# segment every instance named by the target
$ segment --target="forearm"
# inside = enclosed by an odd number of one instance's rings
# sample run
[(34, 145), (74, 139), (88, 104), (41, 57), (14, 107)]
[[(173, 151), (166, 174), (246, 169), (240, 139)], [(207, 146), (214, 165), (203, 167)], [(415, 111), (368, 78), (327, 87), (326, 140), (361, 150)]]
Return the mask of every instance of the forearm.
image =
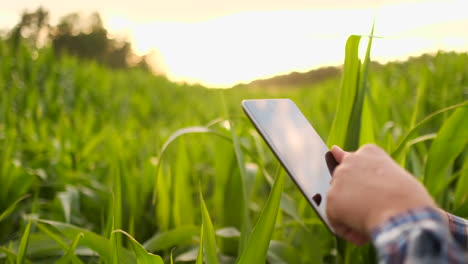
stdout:
[(468, 256), (452, 237), (446, 222), (436, 209), (425, 208), (410, 211), (399, 215), (390, 219), (372, 232), (373, 243), (377, 250), (379, 263), (466, 263)]

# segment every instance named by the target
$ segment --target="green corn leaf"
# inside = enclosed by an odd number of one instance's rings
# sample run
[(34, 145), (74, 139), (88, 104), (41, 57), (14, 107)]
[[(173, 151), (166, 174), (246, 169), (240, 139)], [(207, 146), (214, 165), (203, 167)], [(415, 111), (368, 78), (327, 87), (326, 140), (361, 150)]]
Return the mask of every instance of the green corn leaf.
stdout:
[(204, 231), (204, 227), (202, 223), (200, 230), (200, 237), (199, 248), (197, 257), (196, 262), (195, 264), (203, 264), (203, 243)]
[(212, 222), (210, 216), (203, 198), (201, 187), (199, 189), (202, 218), (202, 224), (204, 228), (203, 241), (204, 239), (203, 247), (205, 252), (206, 260), (206, 264), (218, 264), (216, 241), (215, 234)]
[[(46, 220), (36, 220), (41, 223), (48, 224), (56, 228), (63, 235), (69, 239), (74, 239), (78, 234), (83, 233), (84, 236), (80, 239), (80, 244), (89, 248), (99, 254), (106, 262), (111, 263), (112, 261), (112, 246), (110, 240), (85, 229), (68, 224), (54, 221)], [(118, 251), (120, 252), (119, 257), (122, 263), (133, 263), (135, 260), (131, 252), (124, 248), (120, 247)]]
[(457, 109), (444, 124), (439, 131), (437, 136), (433, 142), (429, 151), (426, 164), (424, 182), (426, 187), (431, 194), (435, 194), (447, 179), (446, 170), (453, 162), (457, 156), (461, 153), (468, 143), (468, 122), (466, 122), (466, 118), (468, 115), (468, 107), (462, 107), (464, 108)]
[(119, 255), (120, 254), (119, 245), (120, 243), (119, 238), (116, 233), (112, 232), (111, 233), (110, 237), (111, 247), (111, 252), (112, 256), (111, 263), (114, 264), (120, 264)]
[[(368, 85), (367, 81), (370, 59), (370, 53), (372, 45), (374, 29), (374, 25), (373, 24), (369, 39), (364, 60), (359, 72), (359, 79), (357, 85), (357, 90), (355, 98), (353, 105), (352, 112), (350, 117), (348, 129), (346, 137), (346, 142), (344, 146), (346, 150), (357, 150), (359, 146), (361, 133), (361, 125), (366, 131), (365, 135), (369, 137), (372, 135), (373, 129), (372, 119), (370, 110), (366, 112), (365, 119), (366, 123), (362, 124), (363, 112), (365, 97), (367, 93)], [(374, 138), (366, 138), (366, 141), (372, 141)]]
[(17, 200), (12, 204), (4, 211), (0, 214), (0, 222), (4, 219), (8, 217), (16, 208), (17, 206), (20, 202), (28, 197), (29, 197), (29, 195), (25, 195)]
[(79, 201), (79, 194), (76, 188), (72, 186), (67, 186), (65, 191), (63, 192), (58, 193), (58, 199), (60, 200), (64, 213), (65, 219), (67, 223), (70, 223), (73, 210), (72, 210), (75, 206), (75, 210), (77, 211), (79, 210), (77, 205)]
[[(430, 73), (427, 67), (423, 67), (421, 75), (420, 73), (420, 79), (417, 88), (415, 107), (411, 118), (410, 127), (414, 127), (419, 117), (424, 111), (425, 106), (425, 102), (428, 100), (427, 91), (428, 86), (427, 84), (428, 76)], [(398, 160), (398, 161), (401, 166), (405, 166), (407, 159), (408, 154), (410, 154), (406, 151), (407, 147), (401, 154)]]
[(170, 187), (170, 181), (169, 177), (171, 176), (171, 171), (169, 166), (166, 171), (164, 170), (158, 173), (156, 181), (157, 182), (155, 192), (157, 196), (156, 203), (156, 218), (158, 222), (159, 226), (159, 230), (163, 232), (168, 230), (169, 228), (171, 216), (170, 209), (171, 211), (171, 192), (167, 191)]
[(182, 138), (178, 145), (178, 152), (174, 171), (173, 176), (174, 181), (173, 188), (174, 192), (173, 195), (173, 203), (172, 208), (174, 223), (176, 227), (181, 226), (194, 224), (194, 219), (192, 190), (190, 181), (189, 177), (190, 173), (190, 167), (191, 165), (188, 158), (186, 145)]
[(376, 138), (374, 130), (374, 120), (373, 115), (372, 106), (369, 101), (369, 98), (365, 98), (362, 114), (362, 120), (360, 134), (359, 144), (362, 145), (370, 143), (376, 143)]
[(83, 236), (83, 233), (79, 233), (75, 238), (72, 243), (70, 247), (64, 256), (63, 256), (54, 264), (65, 264), (70, 263), (77, 264), (81, 264), (83, 263), (80, 259), (76, 257), (75, 252), (76, 248), (78, 245), (80, 240)]
[[(466, 183), (463, 182), (464, 175), (468, 172), (468, 166), (465, 166), (465, 167), (455, 173), (452, 174), (447, 180), (443, 182), (442, 186), (438, 187), (436, 192), (432, 195), (435, 197), (439, 197), (437, 196), (447, 190), (447, 188), (450, 188), (450, 185), (456, 183), (457, 189), (455, 190), (458, 191), (459, 186), (463, 187), (464, 185), (466, 188)], [(462, 197), (461, 195), (461, 199), (454, 202), (454, 208), (455, 208), (459, 205), (467, 198)], [(457, 192), (455, 194), (455, 198), (457, 198)]]
[(118, 232), (124, 234), (131, 241), (131, 245), (137, 259), (137, 264), (163, 264), (163, 261), (161, 257), (157, 255), (155, 255), (146, 251), (144, 247), (129, 234), (122, 230), (117, 230), (113, 232)]
[[(45, 225), (38, 222), (36, 222), (36, 226), (49, 237), (53, 239), (66, 253), (62, 258), (64, 258), (67, 260), (62, 263), (81, 263), (79, 258), (78, 257), (74, 255), (74, 251), (77, 245), (73, 244), (75, 243), (75, 240), (77, 244), (83, 235), (82, 233), (77, 234), (72, 244), (75, 248), (71, 251), (70, 252), (70, 248), (67, 244), (60, 236), (56, 234)], [(31, 242), (35, 243), (34, 242), (33, 237)], [(42, 242), (46, 240), (42, 239), (41, 239)], [(67, 256), (66, 258), (64, 257)]]
[(236, 157), (237, 164), (239, 168), (240, 173), (235, 175), (240, 177), (239, 193), (237, 194), (239, 198), (235, 200), (240, 203), (242, 224), (241, 227), (241, 236), (240, 241), (239, 252), (243, 250), (246, 244), (251, 231), (251, 225), (249, 216), (247, 192), (247, 188), (246, 184), (247, 178), (247, 174), (245, 168), (244, 158), (243, 154), (241, 150), (239, 139), (235, 131), (235, 127), (233, 122), (230, 122), (231, 134)]
[(155, 233), (155, 235), (145, 242), (144, 241), (143, 246), (146, 250), (151, 252), (168, 249), (174, 246), (178, 246), (190, 243), (192, 242), (192, 238), (199, 233), (200, 227), (194, 226), (183, 226), (168, 231)]
[[(455, 208), (458, 208), (467, 201), (468, 201), (468, 192), (465, 190), (468, 190), (468, 154), (465, 154), (464, 165), (461, 172), (460, 173), (459, 182), (458, 180), (455, 192), (455, 200), (454, 198), (455, 204)], [(467, 210), (468, 212), (468, 207)]]
[(345, 146), (348, 130), (350, 120), (353, 109), (353, 105), (357, 94), (357, 87), (359, 80), (360, 63), (358, 55), (359, 44), (361, 39), (360, 36), (353, 35), (348, 38), (346, 45), (345, 54), (344, 71), (339, 96), (337, 100), (337, 108), (330, 132), (327, 143), (330, 148), (333, 145)]
[(272, 240), (269, 247), (267, 257), (269, 263), (283, 264), (294, 263), (301, 263), (300, 252), (294, 247), (288, 244), (281, 241)]
[[(241, 225), (241, 234), (240, 243), (238, 248), (239, 252), (242, 252), (248, 240), (248, 238), (251, 232), (251, 224), (249, 214), (247, 191), (247, 177), (248, 177), (245, 166), (245, 161), (244, 156), (239, 138), (236, 133), (235, 124), (230, 118), (229, 121), (229, 127), (230, 131), (236, 159), (240, 174), (233, 174), (241, 178), (234, 181), (240, 182), (239, 189), (238, 187), (239, 192), (235, 194), (239, 197), (236, 200), (240, 207), (240, 213), (242, 222)], [(225, 101), (224, 93), (220, 92), (221, 101), (224, 108), (225, 115), (229, 116), (227, 105)]]
[[(232, 140), (228, 137), (227, 137), (223, 134), (215, 130), (206, 127), (200, 126), (196, 126), (192, 127), (188, 127), (180, 129), (171, 134), (167, 140), (164, 143), (160, 151), (157, 166), (157, 173), (159, 172), (159, 168), (161, 164), (162, 159), (167, 149), (175, 140), (184, 135), (190, 134), (203, 133), (208, 133), (219, 136), (228, 140)], [(155, 203), (157, 196), (157, 181), (155, 181), (155, 183), (153, 195), (153, 203)]]
[[(117, 162), (113, 167), (113, 181), (114, 183), (112, 197), (112, 211), (111, 215), (112, 223), (112, 230), (114, 230), (122, 228), (123, 208), (123, 202), (122, 197), (123, 199), (122, 180), (122, 172), (120, 162)], [(119, 246), (122, 245), (120, 236), (114, 236), (115, 241)]]
[(468, 101), (467, 101), (447, 107), (438, 110), (427, 116), (408, 131), (402, 138), (395, 149), (393, 150), (391, 155), (394, 159), (398, 160), (403, 151), (410, 140), (416, 135), (418, 130), (422, 127), (427, 124), (436, 117), (440, 116), (439, 115), (447, 113), (447, 112), (461, 107), (465, 107), (468, 106)]
[(173, 254), (173, 250), (171, 250), (170, 255), (170, 264), (174, 264)]
[(280, 204), (284, 181), (285, 173), (278, 173), (274, 184), (264, 208), (256, 224), (253, 229), (246, 246), (239, 259), (238, 264), (261, 263), (265, 263), (271, 237), (273, 233)]
[(29, 241), (31, 227), (32, 223), (32, 219), (29, 219), (28, 223), (25, 229), (21, 239), (16, 260), (17, 264), (21, 264), (25, 263), (26, 259), (26, 253)]
[(0, 252), (4, 253), (6, 255), (7, 259), (12, 259), (16, 260), (17, 256), (12, 250), (7, 248), (1, 247), (0, 248)]

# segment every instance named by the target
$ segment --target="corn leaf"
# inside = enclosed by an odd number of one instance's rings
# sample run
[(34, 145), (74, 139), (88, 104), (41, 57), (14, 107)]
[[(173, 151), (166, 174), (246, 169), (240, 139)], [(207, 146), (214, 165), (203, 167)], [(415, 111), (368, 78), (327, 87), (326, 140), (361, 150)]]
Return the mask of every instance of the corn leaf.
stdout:
[(468, 101), (467, 101), (460, 103), (443, 108), (432, 113), (419, 122), (406, 133), (392, 152), (391, 156), (395, 159), (398, 159), (402, 152), (406, 147), (406, 146), (411, 139), (416, 135), (418, 130), (422, 127), (427, 124), (432, 120), (440, 115), (445, 114), (449, 111), (462, 107), (464, 107), (468, 106)]
[[(468, 201), (468, 191), (467, 193), (468, 187), (468, 154), (465, 154), (464, 165), (461, 172), (460, 173), (459, 181), (457, 183), (455, 194), (455, 208), (459, 208), (462, 205), (467, 201)], [(468, 208), (466, 208), (467, 210), (468, 212)]]
[(125, 235), (130, 240), (132, 248), (136, 256), (137, 262), (137, 264), (163, 264), (163, 261), (161, 257), (157, 255), (155, 255), (146, 251), (144, 247), (139, 243), (129, 234), (122, 230), (117, 230), (113, 232), (116, 232), (121, 233)]
[(345, 146), (349, 126), (355, 98), (358, 92), (357, 88), (359, 80), (360, 63), (358, 55), (359, 44), (361, 39), (360, 36), (353, 35), (348, 38), (346, 43), (344, 67), (344, 71), (339, 94), (336, 113), (330, 131), (327, 143), (330, 148), (333, 145)]
[(196, 226), (183, 226), (167, 231), (163, 232), (159, 232), (145, 242), (143, 243), (143, 247), (148, 251), (152, 252), (167, 249), (177, 245), (181, 245), (192, 242), (192, 238), (198, 234), (200, 228)]
[[(238, 197), (237, 198), (231, 197), (235, 199), (239, 205), (240, 209), (241, 225), (241, 234), (240, 243), (238, 249), (239, 252), (242, 252), (248, 240), (248, 238), (251, 232), (251, 224), (249, 214), (247, 191), (247, 177), (248, 177), (245, 166), (245, 161), (240, 142), (239, 138), (236, 132), (235, 122), (229, 119), (229, 129), (230, 131), (236, 159), (238, 168), (240, 173), (234, 175), (237, 179), (233, 180), (236, 182), (241, 184), (238, 185), (238, 192), (234, 194)], [(220, 95), (226, 116), (230, 115), (229, 114), (223, 93), (221, 91)]]
[(284, 181), (285, 173), (279, 173), (277, 176), (274, 184), (267, 201), (257, 222), (253, 229), (246, 246), (237, 264), (260, 263), (265, 263), (271, 237), (273, 233), (280, 204)]
[(22, 236), (20, 243), (16, 260), (17, 264), (21, 264), (25, 263), (26, 259), (26, 255), (29, 241), (31, 227), (32, 223), (32, 219), (29, 219), (29, 220), (25, 229)]
[(212, 222), (201, 192), (201, 186), (200, 188), (200, 198), (202, 218), (202, 224), (204, 228), (203, 241), (204, 241), (203, 246), (206, 258), (206, 263), (209, 264), (218, 264), (216, 241), (215, 234)]
[(196, 262), (196, 264), (203, 264), (203, 245), (204, 231), (204, 227), (205, 226), (201, 225), (200, 237), (199, 248), (197, 257)]
[(370, 59), (370, 53), (372, 45), (374, 29), (374, 25), (373, 24), (369, 39), (364, 60), (364, 62), (360, 68), (359, 73), (359, 77), (356, 89), (357, 89), (356, 94), (353, 105), (346, 137), (346, 142), (344, 148), (348, 150), (357, 150), (359, 146), (361, 133), (361, 128), (364, 128), (366, 132), (365, 135), (369, 137), (364, 140), (368, 141), (372, 141), (373, 126), (371, 114), (370, 110), (366, 111), (365, 119), (366, 123), (362, 124), (363, 112), (365, 97), (367, 93), (368, 85), (367, 79), (369, 67)]
[[(56, 234), (45, 225), (38, 222), (36, 222), (36, 226), (49, 237), (53, 239), (66, 253), (62, 258), (63, 258), (67, 259), (62, 263), (81, 263), (79, 258), (73, 254), (75, 249), (73, 249), (72, 252), (70, 248), (67, 244), (60, 236)], [(76, 248), (75, 242), (75, 240), (77, 244), (83, 235), (84, 234), (80, 233), (75, 237), (71, 246)], [(39, 241), (43, 242), (46, 240), (42, 239)], [(30, 241), (34, 243), (34, 240)], [(49, 250), (51, 249), (46, 249)], [(64, 257), (67, 256), (66, 258)]]
[(14, 252), (10, 249), (4, 247), (0, 247), (0, 252), (4, 254), (0, 254), (0, 257), (3, 258), (6, 256), (7, 257), (11, 258), (16, 259), (16, 255), (15, 252)]
[(466, 118), (468, 115), (468, 107), (464, 107), (456, 110), (444, 124), (441, 128), (432, 144), (428, 154), (425, 171), (424, 183), (430, 193), (435, 194), (447, 179), (446, 170), (453, 162), (457, 156), (461, 153), (468, 143), (468, 122), (466, 122)]
[[(164, 143), (160, 151), (157, 166), (157, 173), (159, 172), (159, 168), (163, 157), (167, 149), (175, 140), (184, 135), (190, 134), (203, 133), (208, 133), (219, 136), (223, 138), (227, 137), (223, 134), (215, 130), (206, 127), (200, 126), (195, 126), (193, 127), (188, 127), (176, 130), (176, 131), (172, 133), (169, 137)], [(157, 196), (157, 181), (155, 181), (154, 191), (153, 196), (153, 203), (155, 203)]]
[(157, 197), (156, 201), (156, 218), (158, 222), (160, 231), (164, 232), (168, 230), (169, 228), (171, 216), (171, 192), (168, 191), (170, 187), (170, 181), (169, 177), (171, 176), (171, 171), (168, 167), (166, 172), (164, 169), (163, 172), (159, 172), (157, 176), (155, 193)]
[(189, 177), (191, 164), (187, 155), (187, 150), (185, 142), (182, 138), (178, 143), (178, 149), (176, 161), (176, 164), (173, 175), (174, 182), (173, 187), (173, 203), (172, 208), (173, 216), (175, 227), (194, 224), (194, 214), (193, 210), (194, 206), (193, 199), (191, 184)]
[(300, 252), (294, 247), (281, 241), (272, 240), (270, 243), (269, 250), (268, 248), (267, 258), (269, 263), (281, 264), (296, 263), (301, 263)]
[(0, 222), (4, 219), (8, 217), (16, 208), (17, 206), (20, 202), (28, 197), (29, 197), (29, 195), (25, 195), (17, 200), (12, 204), (4, 211), (0, 214)]
[[(104, 237), (96, 234), (83, 228), (78, 227), (68, 224), (54, 221), (46, 220), (36, 220), (42, 223), (49, 224), (57, 229), (63, 235), (69, 239), (74, 239), (78, 234), (83, 233), (84, 236), (80, 239), (80, 244), (89, 248), (97, 253), (108, 263), (112, 262), (113, 257), (112, 256), (111, 241)], [(133, 263), (135, 260), (132, 254), (126, 248), (119, 247), (119, 251), (120, 253), (119, 257), (122, 263)]]
[(72, 243), (70, 247), (64, 256), (63, 256), (54, 264), (66, 264), (68, 263), (79, 264), (83, 263), (80, 259), (75, 256), (75, 250), (78, 245), (81, 238), (82, 236), (83, 238), (83, 233), (79, 233), (75, 238)]

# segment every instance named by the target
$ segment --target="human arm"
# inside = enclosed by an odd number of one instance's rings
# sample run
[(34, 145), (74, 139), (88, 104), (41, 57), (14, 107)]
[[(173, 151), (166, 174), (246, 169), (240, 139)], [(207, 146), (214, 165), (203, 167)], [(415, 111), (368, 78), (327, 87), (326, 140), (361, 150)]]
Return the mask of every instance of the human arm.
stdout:
[[(372, 237), (372, 241), (378, 252), (380, 263), (402, 263), (407, 261), (418, 262), (425, 261), (429, 255), (431, 260), (452, 260), (448, 263), (463, 263), (465, 257), (462, 248), (456, 244), (449, 232), (448, 224), (430, 196), (419, 181), (393, 161), (383, 150), (373, 145), (366, 145), (354, 153), (346, 152), (335, 146), (330, 150), (339, 164), (334, 171), (330, 189), (327, 198), (327, 214), (331, 223), (338, 235), (357, 244), (362, 244)], [(435, 245), (440, 245), (440, 250), (435, 257), (433, 247)]]

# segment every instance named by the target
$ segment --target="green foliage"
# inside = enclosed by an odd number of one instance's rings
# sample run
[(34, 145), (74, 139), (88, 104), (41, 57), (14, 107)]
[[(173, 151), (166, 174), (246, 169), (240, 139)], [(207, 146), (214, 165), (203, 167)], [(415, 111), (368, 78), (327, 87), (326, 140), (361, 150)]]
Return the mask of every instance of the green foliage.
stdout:
[(130, 235), (124, 231), (120, 230), (118, 230), (114, 232), (118, 232), (124, 234), (130, 240), (131, 244), (131, 246), (136, 256), (136, 258), (137, 264), (163, 264), (163, 261), (160, 256), (155, 255), (146, 251), (144, 247), (140, 244)]
[(455, 110), (453, 113), (446, 121), (438, 133), (429, 150), (426, 164), (424, 180), (425, 185), (430, 193), (434, 195), (440, 192), (440, 188), (452, 173), (450, 166), (465, 148), (468, 143), (468, 123), (466, 120), (468, 113), (468, 106)]
[(32, 221), (30, 218), (27, 224), (20, 241), (20, 245), (18, 250), (18, 254), (16, 259), (16, 263), (18, 264), (22, 264), (26, 262), (26, 257), (27, 249), (29, 241), (31, 229)]
[[(274, 181), (271, 175), (277, 170), (278, 162), (241, 111), (241, 99), (288, 97), (295, 101), (323, 138), (328, 138), (328, 144), (346, 145), (349, 150), (368, 142), (378, 143), (427, 186), (443, 208), (466, 217), (468, 213), (468, 158), (465, 121), (467, 104), (468, 54), (444, 53), (411, 59), (407, 62), (378, 65), (369, 62), (367, 52), (361, 65), (357, 51), (361, 37), (353, 36), (347, 41), (344, 75), (341, 80), (334, 78), (292, 89), (269, 89), (242, 87), (223, 91), (175, 83), (139, 70), (111, 70), (91, 62), (84, 62), (68, 56), (57, 57), (51, 48), (33, 50), (20, 43), (15, 51), (4, 40), (0, 43), (0, 262), (13, 263), (17, 261), (32, 262), (134, 263), (148, 259), (176, 263), (185, 259), (195, 263), (199, 249), (203, 252), (199, 261), (229, 263), (249, 261), (275, 263), (373, 263), (374, 257), (368, 246), (361, 248), (348, 247), (337, 256), (337, 244), (292, 182), (282, 174)], [(25, 214), (33, 220), (23, 221)]]
[(7, 218), (16, 208), (19, 203), (23, 200), (29, 196), (30, 195), (26, 195), (20, 198), (3, 211), (0, 215), (0, 222), (5, 218)]
[(195, 264), (203, 264), (203, 240), (205, 235), (204, 234), (204, 227), (202, 224), (200, 230), (200, 239), (198, 253)]
[(80, 259), (75, 256), (75, 251), (80, 239), (83, 235), (82, 233), (79, 233), (75, 238), (72, 243), (72, 244), (66, 253), (60, 259), (55, 262), (57, 264), (64, 264), (68, 263), (79, 264), (83, 263)]
[(354, 147), (356, 143), (351, 140), (356, 139), (349, 136), (352, 132), (348, 132), (354, 124), (350, 123), (352, 119), (357, 119), (357, 117), (353, 117), (353, 110), (356, 109), (355, 104), (358, 100), (355, 98), (361, 95), (358, 89), (360, 68), (361, 64), (358, 55), (359, 44), (362, 37), (353, 35), (348, 38), (346, 45), (346, 52), (345, 57), (343, 78), (341, 84), (340, 94), (338, 100), (336, 113), (337, 113), (330, 130), (330, 134), (328, 140), (329, 147), (336, 145), (343, 146), (347, 150), (355, 150), (348, 147)]
[(202, 219), (203, 236), (202, 241), (203, 239), (203, 245), (199, 245), (201, 249), (203, 247), (205, 253), (206, 259), (207, 264), (218, 264), (217, 251), (214, 228), (207, 208), (200, 188), (200, 199)]
[(247, 244), (242, 253), (238, 262), (239, 264), (250, 263), (263, 263), (266, 259), (267, 252), (274, 229), (281, 199), (281, 195), (283, 188), (285, 173), (278, 173), (277, 177), (271, 191), (265, 206), (250, 236)]

